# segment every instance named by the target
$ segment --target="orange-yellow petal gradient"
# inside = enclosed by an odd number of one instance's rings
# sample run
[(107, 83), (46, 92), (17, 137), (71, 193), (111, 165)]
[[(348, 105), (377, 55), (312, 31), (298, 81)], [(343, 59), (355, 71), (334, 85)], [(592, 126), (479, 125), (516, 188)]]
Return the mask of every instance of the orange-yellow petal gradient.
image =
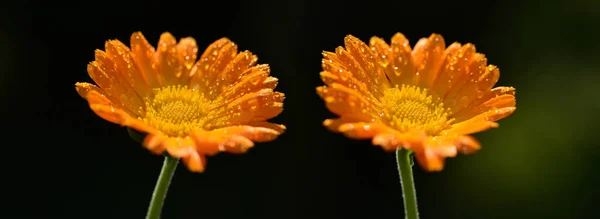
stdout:
[(139, 31), (131, 35), (129, 48), (118, 40), (110, 40), (106, 42), (104, 51), (96, 50), (96, 58), (88, 66), (88, 74), (97, 85), (83, 82), (76, 83), (76, 89), (80, 96), (87, 100), (93, 112), (107, 121), (129, 127), (147, 134), (142, 145), (153, 153), (159, 155), (165, 153), (182, 160), (192, 172), (203, 172), (206, 167), (206, 156), (214, 155), (220, 152), (243, 153), (253, 146), (255, 142), (265, 142), (273, 140), (285, 131), (285, 126), (268, 122), (272, 118), (281, 113), (283, 109), (284, 94), (273, 90), (277, 86), (278, 79), (270, 76), (270, 67), (264, 64), (257, 65), (258, 58), (248, 51), (238, 52), (238, 46), (225, 37), (209, 45), (200, 57), (197, 42), (190, 36), (179, 40), (169, 33), (163, 33), (160, 37), (157, 48), (153, 47)]
[(470, 154), (480, 149), (480, 142), (468, 135), (499, 126), (497, 121), (513, 113), (516, 108), (515, 89), (511, 87), (494, 87), (500, 75), (498, 67), (487, 64), (487, 59), (483, 54), (477, 53), (473, 44), (462, 45), (456, 42), (447, 46), (443, 37), (438, 34), (433, 34), (427, 38), (421, 38), (412, 49), (406, 37), (397, 32), (391, 39), (390, 44), (378, 37), (371, 37), (368, 45), (354, 36), (348, 35), (344, 40), (345, 47), (337, 47), (334, 52), (323, 52), (321, 79), (326, 84), (317, 88), (317, 93), (325, 102), (327, 108), (340, 118), (327, 119), (323, 123), (330, 131), (342, 133), (352, 139), (372, 139), (372, 143), (390, 152), (403, 148), (414, 151), (418, 162), (427, 171), (439, 171), (443, 169), (445, 158), (456, 156), (457, 152)]

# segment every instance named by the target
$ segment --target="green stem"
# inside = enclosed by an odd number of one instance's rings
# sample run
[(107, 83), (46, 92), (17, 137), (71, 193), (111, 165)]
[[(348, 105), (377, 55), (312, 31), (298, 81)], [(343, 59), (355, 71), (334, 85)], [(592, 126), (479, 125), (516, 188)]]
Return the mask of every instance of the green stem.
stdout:
[(405, 219), (418, 219), (419, 217), (417, 203), (416, 194), (413, 177), (412, 168), (412, 164), (411, 153), (413, 152), (403, 149), (398, 149), (396, 152), (396, 159), (398, 167), (403, 195), (404, 206), (405, 214)]
[(174, 158), (170, 156), (165, 156), (162, 168), (155, 187), (149, 207), (147, 212), (146, 219), (159, 219), (160, 217), (163, 204), (165, 198), (173, 175), (176, 169), (179, 159)]

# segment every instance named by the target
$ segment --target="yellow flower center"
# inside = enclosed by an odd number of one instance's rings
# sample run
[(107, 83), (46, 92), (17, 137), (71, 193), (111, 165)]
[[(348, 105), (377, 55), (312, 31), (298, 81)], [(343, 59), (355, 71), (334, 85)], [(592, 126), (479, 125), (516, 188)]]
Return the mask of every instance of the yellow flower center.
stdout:
[(205, 121), (210, 106), (208, 101), (204, 97), (204, 95), (196, 90), (188, 89), (187, 86), (178, 86), (169, 86), (155, 89), (155, 94), (153, 98), (148, 98), (145, 103), (146, 107), (146, 112), (145, 116), (142, 120), (153, 127), (170, 136), (177, 136), (179, 137), (188, 135), (194, 128), (202, 127)]
[(450, 126), (454, 119), (447, 119), (451, 113), (449, 108), (444, 108), (442, 101), (438, 98), (434, 99), (431, 94), (429, 96), (427, 89), (422, 89), (416, 86), (402, 85), (401, 89), (397, 86), (386, 90), (382, 99), (382, 103), (385, 111), (384, 116), (388, 121), (390, 126), (401, 132), (416, 131), (424, 131), (426, 134), (435, 136)]

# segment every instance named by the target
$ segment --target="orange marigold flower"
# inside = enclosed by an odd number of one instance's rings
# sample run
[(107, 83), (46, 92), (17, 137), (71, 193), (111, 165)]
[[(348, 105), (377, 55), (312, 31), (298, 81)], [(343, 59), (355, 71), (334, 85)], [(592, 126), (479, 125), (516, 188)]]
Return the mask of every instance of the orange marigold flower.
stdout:
[(179, 42), (169, 33), (162, 33), (156, 50), (139, 31), (132, 34), (130, 41), (131, 49), (116, 39), (105, 42), (105, 51), (95, 50), (95, 60), (88, 65), (88, 73), (98, 86), (87, 83), (76, 83), (76, 91), (88, 101), (92, 110), (103, 119), (147, 133), (143, 145), (156, 155), (167, 151), (172, 157), (181, 158), (191, 171), (204, 172), (207, 155), (213, 155), (222, 151), (233, 153), (244, 153), (257, 142), (271, 141), (284, 131), (285, 126), (266, 122), (282, 112), (284, 93), (272, 91), (277, 86), (278, 79), (270, 76), (270, 68), (267, 64), (256, 65), (257, 57), (248, 51), (238, 52), (237, 45), (226, 38), (219, 39), (208, 47), (198, 59), (198, 46), (192, 37), (183, 38)]
[(328, 52), (323, 53), (321, 77), (326, 86), (317, 87), (317, 92), (324, 100), (328, 109), (340, 117), (325, 120), (323, 124), (331, 130), (355, 139), (372, 139), (372, 144), (380, 146), (387, 151), (394, 151), (400, 148), (413, 150), (418, 161), (423, 168), (429, 171), (439, 171), (443, 169), (445, 157), (454, 157), (458, 152), (471, 153), (479, 149), (480, 145), (470, 134), (499, 126), (495, 121), (510, 115), (516, 108), (515, 89), (511, 87), (500, 87), (492, 88), (499, 79), (499, 70), (496, 66), (488, 65), (484, 55), (476, 52), (474, 45), (454, 43), (447, 47), (441, 35), (433, 34), (428, 38), (421, 38), (412, 50), (408, 41), (400, 32), (391, 37), (391, 46), (378, 37), (372, 37), (368, 45), (350, 34), (344, 39), (345, 47), (338, 47), (334, 53)]

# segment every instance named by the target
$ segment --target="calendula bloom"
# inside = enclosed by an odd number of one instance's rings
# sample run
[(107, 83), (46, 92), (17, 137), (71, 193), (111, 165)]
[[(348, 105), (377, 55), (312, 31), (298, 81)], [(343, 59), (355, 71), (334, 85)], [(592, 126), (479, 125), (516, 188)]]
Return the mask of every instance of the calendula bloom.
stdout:
[(421, 38), (412, 50), (407, 39), (402, 34), (398, 33), (391, 38), (391, 46), (378, 37), (372, 37), (368, 45), (350, 34), (345, 39), (345, 48), (339, 46), (334, 53), (328, 52), (323, 53), (321, 77), (326, 86), (317, 87), (317, 92), (324, 100), (328, 109), (340, 117), (325, 120), (323, 124), (331, 130), (355, 139), (372, 139), (372, 144), (380, 146), (388, 152), (403, 148), (414, 151), (417, 160), (423, 168), (429, 171), (439, 171), (443, 169), (445, 157), (455, 157), (457, 152), (470, 153), (480, 149), (480, 144), (470, 134), (498, 126), (496, 121), (509, 115), (516, 109), (515, 89), (511, 87), (493, 87), (499, 79), (499, 70), (496, 66), (488, 65), (484, 55), (476, 52), (474, 45), (454, 43), (446, 48), (444, 39), (439, 34), (433, 34), (428, 38)]
[(95, 50), (95, 59), (87, 68), (89, 75), (98, 86), (87, 83), (76, 83), (76, 91), (88, 101), (91, 108), (101, 118), (148, 134), (142, 144), (153, 153), (160, 154), (166, 152), (175, 158), (181, 158), (191, 171), (204, 172), (207, 155), (213, 155), (220, 152), (244, 153), (257, 142), (271, 141), (284, 131), (285, 126), (266, 122), (282, 112), (284, 94), (273, 90), (277, 84), (278, 79), (270, 76), (270, 68), (267, 64), (257, 65), (257, 57), (248, 51), (238, 52), (237, 45), (226, 38), (219, 39), (208, 47), (198, 60), (198, 46), (192, 37), (183, 38), (179, 42), (169, 33), (162, 33), (156, 50), (139, 31), (132, 34), (130, 41), (131, 49), (116, 39), (105, 42), (105, 51)]

